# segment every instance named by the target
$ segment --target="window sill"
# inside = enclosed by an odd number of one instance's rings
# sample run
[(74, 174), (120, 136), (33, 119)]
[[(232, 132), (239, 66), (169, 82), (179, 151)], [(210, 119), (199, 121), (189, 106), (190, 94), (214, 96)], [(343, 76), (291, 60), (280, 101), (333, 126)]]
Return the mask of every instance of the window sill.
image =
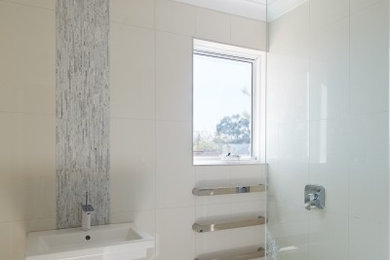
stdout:
[(193, 166), (230, 166), (249, 165), (265, 165), (267, 164), (257, 160), (230, 160), (232, 161), (226, 160), (227, 161), (221, 160), (194, 160), (193, 162)]

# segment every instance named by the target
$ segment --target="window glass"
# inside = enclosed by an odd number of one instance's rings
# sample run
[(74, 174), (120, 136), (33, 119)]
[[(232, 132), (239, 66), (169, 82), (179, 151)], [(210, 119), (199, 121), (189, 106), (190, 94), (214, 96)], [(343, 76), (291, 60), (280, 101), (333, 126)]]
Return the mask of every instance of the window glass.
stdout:
[(195, 159), (218, 159), (250, 158), (252, 155), (252, 85), (253, 79), (252, 75), (253, 67), (253, 63), (249, 61), (202, 53), (195, 52), (193, 58), (193, 75), (194, 79), (193, 94), (193, 154)]

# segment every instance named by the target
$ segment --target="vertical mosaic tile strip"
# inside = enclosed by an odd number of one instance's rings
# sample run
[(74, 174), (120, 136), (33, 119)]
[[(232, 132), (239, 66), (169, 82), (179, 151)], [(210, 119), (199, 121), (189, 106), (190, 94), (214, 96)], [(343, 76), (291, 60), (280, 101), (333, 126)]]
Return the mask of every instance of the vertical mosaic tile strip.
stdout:
[(104, 224), (108, 222), (110, 209), (109, 180), (110, 163), (109, 158), (109, 62), (108, 45), (109, 23), (109, 0), (57, 0), (56, 5), (56, 113), (57, 120), (56, 133), (57, 206), (57, 228), (66, 228), (80, 226), (81, 210), (80, 206), (85, 200), (85, 191), (90, 193), (90, 203), (95, 209), (92, 219), (92, 225)]

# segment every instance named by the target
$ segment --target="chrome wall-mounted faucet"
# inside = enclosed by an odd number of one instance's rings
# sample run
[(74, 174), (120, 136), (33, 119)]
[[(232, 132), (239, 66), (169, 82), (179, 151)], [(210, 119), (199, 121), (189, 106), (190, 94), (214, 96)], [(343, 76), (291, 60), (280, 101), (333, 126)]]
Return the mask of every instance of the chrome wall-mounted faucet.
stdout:
[(82, 212), (82, 225), (81, 229), (86, 231), (91, 229), (91, 216), (94, 211), (94, 210), (93, 206), (88, 203), (88, 192), (86, 192), (86, 198), (85, 205), (81, 204)]

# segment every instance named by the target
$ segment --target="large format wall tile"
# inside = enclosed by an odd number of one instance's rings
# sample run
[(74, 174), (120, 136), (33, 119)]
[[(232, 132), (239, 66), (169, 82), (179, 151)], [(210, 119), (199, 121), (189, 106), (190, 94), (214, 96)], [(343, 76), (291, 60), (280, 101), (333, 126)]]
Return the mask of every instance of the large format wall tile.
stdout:
[(110, 19), (112, 22), (119, 23), (127, 25), (148, 28), (154, 28), (154, 0), (110, 0)]
[(55, 53), (54, 49), (55, 39), (54, 13), (50, 10), (30, 7), (12, 3), (0, 1), (0, 33), (1, 37), (0, 60), (0, 111), (12, 112), (35, 113), (50, 113), (54, 114), (54, 108), (55, 100), (54, 96), (55, 82)]
[(162, 31), (169, 32), (182, 35), (186, 35), (190, 36), (195, 35), (196, 29), (196, 7), (168, 0), (155, 0), (156, 5), (155, 8), (155, 17), (156, 29)]
[(186, 208), (163, 209), (156, 210), (156, 238), (157, 242), (156, 255), (156, 260), (168, 260), (177, 259), (190, 260), (195, 258), (195, 235), (191, 228), (194, 220), (195, 212), (193, 207), (184, 207)]
[(154, 62), (155, 58), (155, 32), (152, 30), (112, 23), (110, 29), (110, 46), (111, 50), (121, 50), (119, 51), (111, 51), (110, 56), (110, 104), (111, 116), (138, 119), (154, 119), (155, 115), (155, 66)]
[(192, 92), (192, 38), (187, 36), (178, 35), (164, 32), (156, 32), (156, 115), (156, 119), (161, 120), (172, 120), (181, 121), (186, 120), (190, 122), (191, 118), (192, 100), (191, 102)]
[(196, 36), (202, 39), (206, 39), (213, 40), (219, 42), (230, 42), (230, 19), (229, 15), (214, 11), (206, 9), (199, 8), (197, 9), (196, 24)]
[(252, 20), (241, 17), (232, 16), (230, 20), (231, 28), (231, 43), (237, 45), (249, 48), (257, 49), (266, 50), (266, 38), (262, 35), (266, 34), (267, 26), (265, 22), (254, 20)]
[(121, 119), (111, 118), (111, 173), (111, 209), (113, 212), (122, 211), (129, 211), (154, 209), (155, 205), (155, 140), (154, 136), (155, 130), (154, 121)]
[(30, 7), (40, 8), (44, 9), (48, 9), (54, 11), (55, 7), (56, 0), (0, 0), (2, 1), (9, 2), (17, 4), (24, 5)]

